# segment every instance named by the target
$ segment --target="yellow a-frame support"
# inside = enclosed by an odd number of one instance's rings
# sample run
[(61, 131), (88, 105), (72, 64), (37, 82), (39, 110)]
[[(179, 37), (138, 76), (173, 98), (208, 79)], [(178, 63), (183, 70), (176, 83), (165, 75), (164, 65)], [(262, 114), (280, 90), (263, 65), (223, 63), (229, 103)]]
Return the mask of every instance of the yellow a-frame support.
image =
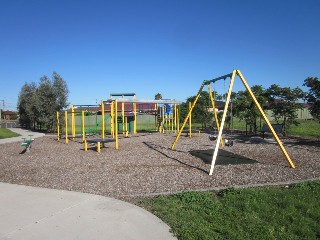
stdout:
[(250, 88), (242, 74), (239, 70), (233, 70), (233, 72), (229, 74), (210, 80), (204, 80), (193, 103), (192, 104), (187, 116), (182, 126), (173, 143), (171, 148), (173, 150), (184, 128), (186, 123), (190, 117), (193, 109), (195, 106), (205, 85), (209, 85), (218, 81), (224, 79), (230, 78), (230, 82), (226, 100), (223, 114), (220, 127), (218, 136), (212, 159), (209, 175), (212, 175), (218, 153), (219, 147), (219, 143), (222, 139), (222, 134), (229, 104), (232, 90), (236, 75), (239, 76), (246, 89), (250, 95), (268, 127), (273, 135), (279, 146), (286, 158), (292, 168), (296, 168), (279, 138), (277, 135), (268, 119), (260, 105)]

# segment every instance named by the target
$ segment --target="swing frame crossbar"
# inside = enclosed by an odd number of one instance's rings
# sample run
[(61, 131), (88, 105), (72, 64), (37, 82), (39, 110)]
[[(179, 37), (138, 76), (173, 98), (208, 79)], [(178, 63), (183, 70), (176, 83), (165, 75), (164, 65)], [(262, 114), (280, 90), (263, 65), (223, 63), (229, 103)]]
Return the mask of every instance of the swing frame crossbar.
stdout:
[[(210, 80), (204, 80), (198, 92), (194, 101), (191, 105), (188, 113), (172, 145), (171, 149), (174, 150), (175, 146), (176, 145), (181, 134), (188, 120), (191, 116), (192, 111), (196, 104), (205, 85), (210, 86), (211, 83), (214, 83), (220, 80), (225, 80), (230, 77), (230, 82), (225, 104), (222, 118), (221, 123), (219, 129), (217, 124), (217, 126), (219, 133), (217, 138), (215, 147), (214, 152), (212, 158), (210, 170), (209, 175), (212, 175), (218, 153), (220, 142), (223, 147), (222, 140), (222, 134), (227, 113), (230, 101), (232, 90), (236, 75), (240, 78), (242, 82), (255, 104), (263, 118), (269, 129), (287, 160), (292, 168), (295, 168), (295, 166), (275, 131), (256, 98), (251, 89), (247, 83), (240, 70), (233, 70), (232, 73)], [(210, 95), (211, 101), (214, 108), (214, 102), (211, 94)], [(209, 86), (209, 92), (211, 93), (211, 90)]]
[(211, 85), (209, 84), (214, 83), (220, 80), (227, 80), (225, 79), (230, 78), (232, 77), (232, 73), (226, 75), (216, 78), (215, 78), (211, 80), (204, 80), (204, 85)]

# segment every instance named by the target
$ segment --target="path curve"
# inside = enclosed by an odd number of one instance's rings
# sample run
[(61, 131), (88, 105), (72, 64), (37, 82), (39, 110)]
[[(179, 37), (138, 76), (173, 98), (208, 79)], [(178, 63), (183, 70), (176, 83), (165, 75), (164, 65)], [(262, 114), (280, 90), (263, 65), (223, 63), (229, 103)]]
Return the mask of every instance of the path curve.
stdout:
[(147, 211), (135, 205), (111, 198), (95, 195), (83, 193), (59, 190), (40, 188), (19, 185), (4, 183), (0, 183), (0, 240), (14, 239), (15, 240), (27, 240), (31, 239), (36, 240), (74, 239), (85, 240), (89, 239), (146, 240), (173, 240), (177, 239), (171, 235), (169, 227), (158, 218)]

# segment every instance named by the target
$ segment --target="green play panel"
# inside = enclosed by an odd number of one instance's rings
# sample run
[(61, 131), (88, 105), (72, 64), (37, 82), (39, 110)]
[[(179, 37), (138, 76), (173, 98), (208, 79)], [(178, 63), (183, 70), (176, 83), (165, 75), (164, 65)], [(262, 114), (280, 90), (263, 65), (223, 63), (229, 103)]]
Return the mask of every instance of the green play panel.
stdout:
[[(232, 164), (230, 165), (243, 164), (251, 164), (258, 163), (257, 161), (240, 155), (232, 153), (222, 149), (219, 149), (218, 154), (215, 165), (227, 165)], [(190, 151), (190, 154), (197, 157), (201, 159), (207, 164), (211, 164), (214, 149), (209, 149), (207, 150), (196, 150)]]

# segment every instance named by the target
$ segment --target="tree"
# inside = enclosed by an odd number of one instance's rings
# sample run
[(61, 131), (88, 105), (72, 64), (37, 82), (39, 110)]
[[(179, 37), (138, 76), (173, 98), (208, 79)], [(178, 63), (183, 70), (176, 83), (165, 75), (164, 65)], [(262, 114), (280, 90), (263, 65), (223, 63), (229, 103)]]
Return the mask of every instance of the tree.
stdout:
[(155, 100), (162, 100), (162, 95), (159, 93), (158, 92), (155, 96)]
[[(247, 90), (243, 91), (236, 92), (236, 96), (234, 101), (233, 102), (234, 115), (238, 117), (241, 121), (242, 120), (244, 119), (246, 123), (249, 127), (249, 132), (256, 132), (257, 130), (257, 121), (261, 116), (261, 115), (254, 102), (252, 98), (249, 94)], [(256, 85), (251, 88), (251, 89), (256, 98), (260, 105), (260, 106), (264, 106), (266, 102), (265, 89), (260, 85)]]
[(39, 114), (37, 123), (38, 123), (40, 130), (43, 128), (48, 129), (46, 130), (51, 131), (53, 126), (53, 122), (55, 118), (56, 106), (56, 101), (52, 85), (52, 83), (48, 77), (44, 76), (40, 78), (40, 83), (37, 89), (36, 95), (38, 100), (34, 103), (38, 105)]
[[(208, 123), (212, 122), (213, 116), (214, 115), (207, 110), (212, 107), (209, 95), (209, 93), (205, 91), (202, 91), (198, 100), (192, 112), (192, 117), (193, 121), (197, 122), (202, 124), (202, 128), (206, 128)], [(192, 96), (187, 99), (187, 103), (182, 105), (181, 108), (181, 117), (185, 118), (186, 117), (189, 110), (189, 102), (193, 103), (196, 97), (197, 96)]]
[[(68, 87), (66, 82), (58, 73), (54, 72), (53, 73), (52, 77), (53, 79), (53, 83), (52, 88), (53, 86), (53, 92), (55, 100), (55, 112), (59, 112), (63, 109), (64, 109), (69, 105), (68, 100), (69, 92)], [(61, 113), (60, 116), (60, 123), (63, 124), (63, 118)], [(53, 122), (54, 126), (57, 124), (54, 124), (56, 120), (56, 118), (54, 118)]]
[(288, 129), (292, 124), (296, 125), (300, 124), (296, 121), (297, 115), (297, 110), (302, 108), (302, 103), (299, 103), (299, 100), (301, 100), (305, 97), (305, 93), (301, 89), (297, 87), (293, 89), (288, 87), (283, 88), (276, 84), (274, 84), (266, 90), (266, 95), (268, 99), (268, 103), (269, 107), (272, 111), (274, 117), (277, 122), (282, 121), (283, 127), (283, 134), (286, 135)]
[(320, 82), (318, 78), (316, 77), (308, 77), (308, 78), (304, 80), (304, 82), (303, 86), (306, 86), (310, 88), (306, 96), (307, 102), (312, 105), (311, 106), (310, 109), (309, 109), (312, 116), (320, 122)]
[[(236, 98), (237, 94), (235, 92), (231, 92), (229, 105), (228, 108), (225, 120), (225, 127), (226, 129), (230, 129), (232, 127), (233, 123), (233, 118), (235, 114), (234, 113), (234, 102)], [(216, 99), (218, 100), (222, 100), (226, 101), (227, 94), (217, 94)], [(222, 118), (223, 112), (219, 112), (218, 115), (219, 122), (221, 122)], [(224, 107), (225, 106), (225, 102), (223, 102)]]
[(179, 111), (179, 121), (182, 122), (183, 122), (185, 118), (186, 118), (189, 111), (189, 107), (188, 102), (182, 102), (184, 103), (180, 104)]
[(31, 127), (35, 127), (36, 117), (36, 108), (34, 104), (37, 86), (34, 82), (30, 83), (30, 84), (26, 83), (23, 85), (20, 91), (18, 98), (18, 104), (17, 108), (19, 113), (19, 123), (20, 123), (22, 127), (31, 128)]
[(55, 125), (56, 117), (56, 112), (60, 111), (68, 105), (67, 100), (69, 91), (68, 90), (66, 82), (54, 71), (51, 80), (46, 76), (41, 77), (40, 80), (39, 87), (34, 83), (30, 84), (26, 83), (22, 88), (19, 95), (18, 107), (20, 118), (20, 123), (24, 126), (30, 128), (32, 124), (32, 126), (41, 130), (45, 129), (48, 131), (52, 131)]
[(53, 72), (53, 77), (52, 75), (53, 81), (53, 85), (52, 85), (55, 98), (56, 111), (58, 111), (65, 108), (69, 105), (68, 100), (69, 91), (67, 85), (66, 81), (58, 74), (55, 72)]
[[(202, 128), (207, 128), (207, 123), (214, 127), (214, 117), (213, 113), (208, 110), (212, 108), (212, 105), (209, 94), (207, 91), (202, 91), (192, 112), (192, 118), (194, 122), (197, 122), (202, 124)], [(189, 103), (193, 103), (196, 97), (196, 95), (188, 98), (187, 99), (186, 103), (182, 103), (180, 106), (180, 121), (182, 121), (186, 118), (189, 111)], [(232, 119), (232, 107), (229, 107), (227, 115), (225, 121), (226, 128), (230, 128), (231, 123)], [(215, 103), (216, 105), (217, 103), (216, 99), (217, 100), (222, 100), (226, 97), (225, 96), (224, 94), (219, 94), (215, 91), (212, 92)], [(218, 112), (218, 119), (220, 123), (221, 121), (222, 116), (222, 112), (221, 111), (219, 114)], [(231, 94), (231, 100), (232, 102), (236, 95), (233, 91)], [(220, 105), (225, 103), (221, 101), (220, 101)], [(217, 104), (215, 107), (217, 108)]]

